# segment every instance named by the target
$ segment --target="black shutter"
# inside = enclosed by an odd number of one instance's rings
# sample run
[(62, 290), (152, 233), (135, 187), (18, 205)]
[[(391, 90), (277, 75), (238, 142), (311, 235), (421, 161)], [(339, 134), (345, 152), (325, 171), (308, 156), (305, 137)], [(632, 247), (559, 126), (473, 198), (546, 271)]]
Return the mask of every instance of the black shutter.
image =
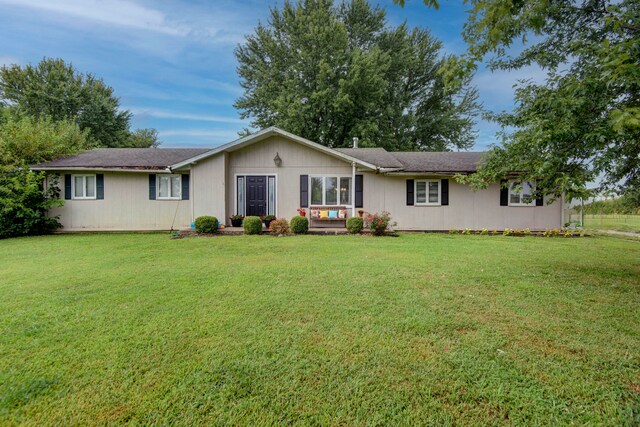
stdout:
[(536, 199), (536, 206), (542, 206), (544, 205), (544, 201), (542, 193), (541, 195), (540, 193)]
[(501, 180), (500, 183), (500, 206), (508, 206), (509, 194), (509, 188), (504, 186), (507, 182), (507, 180)]
[(96, 177), (96, 199), (100, 199), (98, 200), (104, 199), (104, 174), (97, 174)]
[(358, 208), (362, 208), (363, 206), (363, 175), (356, 175), (355, 178), (355, 207)]
[(308, 193), (309, 189), (308, 175), (300, 175), (300, 207), (303, 208), (309, 207), (309, 197)]
[(71, 183), (72, 177), (69, 173), (64, 175), (65, 189), (64, 199), (69, 200), (72, 198), (72, 185)]
[(406, 180), (406, 202), (407, 206), (413, 206), (414, 204), (414, 181), (413, 179), (410, 179)]
[(186, 174), (182, 174), (184, 175), (181, 175), (182, 196), (182, 200), (189, 200), (190, 180), (190, 175)]
[(449, 205), (449, 180), (447, 179), (442, 179), (441, 182), (441, 205), (445, 206)]
[(149, 200), (155, 200), (156, 198), (156, 175), (154, 174), (150, 174), (149, 177)]

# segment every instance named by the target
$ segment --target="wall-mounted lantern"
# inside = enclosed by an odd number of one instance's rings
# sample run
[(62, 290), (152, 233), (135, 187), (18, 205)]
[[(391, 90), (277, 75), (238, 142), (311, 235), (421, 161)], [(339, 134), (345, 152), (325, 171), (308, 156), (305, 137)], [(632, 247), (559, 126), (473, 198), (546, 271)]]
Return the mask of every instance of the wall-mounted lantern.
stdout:
[(278, 153), (277, 152), (273, 160), (276, 167), (280, 167), (282, 163), (282, 159), (280, 157)]

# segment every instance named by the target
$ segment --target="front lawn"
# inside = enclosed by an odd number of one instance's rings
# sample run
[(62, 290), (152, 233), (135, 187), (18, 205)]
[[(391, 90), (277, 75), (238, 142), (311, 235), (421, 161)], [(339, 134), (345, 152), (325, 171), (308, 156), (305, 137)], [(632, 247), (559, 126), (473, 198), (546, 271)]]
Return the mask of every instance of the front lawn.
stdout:
[(604, 237), (565, 239), (405, 234), (397, 238), (337, 236), (302, 236), (298, 237), (240, 236), (171, 240), (165, 235), (113, 235), (68, 235), (0, 240), (0, 424), (62, 425), (122, 423), (280, 425), (418, 425), (572, 424), (631, 425), (640, 421), (640, 243)]

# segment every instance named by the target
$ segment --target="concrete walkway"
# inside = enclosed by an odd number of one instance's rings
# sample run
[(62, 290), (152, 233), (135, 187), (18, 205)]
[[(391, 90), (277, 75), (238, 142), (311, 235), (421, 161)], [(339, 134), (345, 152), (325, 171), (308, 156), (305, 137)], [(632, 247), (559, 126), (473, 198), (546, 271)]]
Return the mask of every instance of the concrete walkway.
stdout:
[(610, 230), (594, 230), (595, 232), (605, 234), (609, 234), (623, 236), (632, 237), (640, 239), (640, 233), (633, 232), (629, 232)]

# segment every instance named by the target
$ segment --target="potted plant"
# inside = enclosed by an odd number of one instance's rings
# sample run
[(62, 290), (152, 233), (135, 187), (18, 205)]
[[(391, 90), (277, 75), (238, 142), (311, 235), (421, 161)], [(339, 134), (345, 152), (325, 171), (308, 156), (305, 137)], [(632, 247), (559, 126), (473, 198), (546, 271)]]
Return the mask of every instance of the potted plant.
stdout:
[(277, 218), (273, 215), (265, 215), (261, 217), (262, 220), (265, 225), (266, 228), (269, 229), (271, 221), (275, 220)]
[(239, 215), (233, 215), (228, 218), (231, 220), (232, 227), (242, 227), (242, 224), (244, 217), (245, 216), (237, 214)]
[(306, 215), (306, 210), (303, 208), (298, 208), (297, 210), (300, 216), (305, 217)]
[(364, 210), (363, 209), (359, 209), (358, 211), (359, 217), (361, 217), (362, 219), (364, 212)]

